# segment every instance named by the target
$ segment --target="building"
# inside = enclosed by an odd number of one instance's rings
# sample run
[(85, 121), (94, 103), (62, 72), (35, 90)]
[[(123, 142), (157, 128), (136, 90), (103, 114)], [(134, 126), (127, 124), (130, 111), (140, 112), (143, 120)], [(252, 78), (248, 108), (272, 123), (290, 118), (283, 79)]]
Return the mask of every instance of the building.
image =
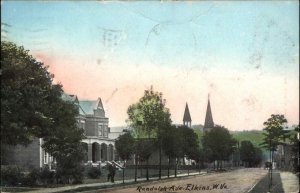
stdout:
[[(100, 97), (96, 100), (78, 100), (77, 95), (70, 95), (63, 93), (61, 98), (66, 101), (70, 101), (74, 103), (78, 108), (79, 112), (78, 116), (76, 117), (78, 126), (84, 130), (84, 138), (82, 142), (86, 150), (84, 163), (87, 164), (98, 165), (106, 161), (110, 161), (115, 159), (115, 140), (121, 133), (111, 133), (109, 126), (109, 119), (105, 115), (105, 111)], [(23, 167), (25, 169), (38, 169), (47, 166), (52, 169), (55, 164), (55, 159), (48, 153), (42, 148), (43, 140), (42, 138), (33, 139), (32, 143), (27, 146), (18, 145), (16, 146), (6, 147), (7, 151), (6, 155), (5, 164), (16, 165)]]
[(189, 110), (188, 104), (186, 102), (186, 105), (183, 118), (183, 125), (186, 126), (190, 127), (191, 128), (192, 121)]
[(209, 131), (215, 126), (214, 123), (213, 119), (212, 114), (210, 103), (210, 100), (208, 96), (208, 101), (206, 113), (205, 121), (203, 129), (203, 132), (205, 132)]

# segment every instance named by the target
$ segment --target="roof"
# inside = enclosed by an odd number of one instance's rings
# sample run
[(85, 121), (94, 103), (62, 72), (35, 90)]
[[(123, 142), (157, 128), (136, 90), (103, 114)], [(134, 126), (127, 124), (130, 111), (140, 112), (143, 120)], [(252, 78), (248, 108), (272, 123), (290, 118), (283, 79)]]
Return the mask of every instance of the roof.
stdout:
[(101, 98), (96, 99), (98, 100), (89, 100), (79, 101), (79, 104), (82, 109), (83, 110), (85, 114), (93, 115), (94, 114), (94, 110), (98, 109), (103, 110), (104, 113), (103, 105), (101, 99)]
[(191, 118), (188, 106), (187, 102), (186, 104), (185, 111), (184, 112), (183, 121), (186, 122), (191, 122), (192, 121)]
[(69, 101), (73, 102), (78, 103), (78, 99), (76, 95), (71, 95), (64, 93), (62, 93), (62, 96), (61, 96), (64, 101)]
[(207, 128), (213, 128), (214, 126), (214, 124), (211, 110), (210, 101), (208, 98), (208, 103), (206, 113), (205, 121), (204, 125), (204, 129)]

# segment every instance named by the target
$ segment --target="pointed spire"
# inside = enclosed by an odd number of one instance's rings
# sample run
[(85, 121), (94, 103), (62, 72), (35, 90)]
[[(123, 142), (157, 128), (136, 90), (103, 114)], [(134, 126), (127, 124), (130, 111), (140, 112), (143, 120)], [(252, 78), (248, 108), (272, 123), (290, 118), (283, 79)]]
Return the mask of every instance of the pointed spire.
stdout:
[(206, 114), (204, 126), (204, 129), (209, 129), (214, 127), (214, 124), (212, 115), (210, 103), (209, 94), (208, 95), (208, 102)]
[(187, 102), (186, 105), (184, 113), (183, 121), (190, 122), (192, 121), (191, 118), (188, 106)]
[(183, 124), (189, 126), (191, 126), (191, 120), (192, 122), (191, 118), (188, 106), (187, 102), (186, 105), (183, 118)]

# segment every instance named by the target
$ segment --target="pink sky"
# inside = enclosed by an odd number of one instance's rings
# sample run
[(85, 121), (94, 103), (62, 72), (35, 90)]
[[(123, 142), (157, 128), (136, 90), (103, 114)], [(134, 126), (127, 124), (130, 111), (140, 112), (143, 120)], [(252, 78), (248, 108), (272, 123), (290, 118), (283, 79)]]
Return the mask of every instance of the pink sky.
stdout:
[(101, 97), (111, 127), (126, 125), (125, 120), (128, 118), (126, 112), (129, 105), (135, 103), (142, 96), (145, 89), (149, 89), (152, 84), (155, 91), (162, 92), (172, 116), (173, 123), (181, 123), (182, 121), (185, 103), (188, 102), (193, 124), (204, 124), (208, 93), (210, 93), (210, 97), (213, 116), (215, 123), (223, 125), (231, 130), (242, 130), (261, 129), (265, 120), (272, 114), (284, 114), (288, 120), (290, 126), (299, 122), (299, 83), (297, 79), (289, 79), (285, 76), (278, 74), (267, 73), (260, 70), (244, 72), (231, 70), (225, 71), (210, 70), (205, 68), (200, 69), (186, 69), (182, 67), (160, 67), (146, 64), (137, 66), (129, 64), (123, 65), (109, 64), (105, 63), (101, 64), (91, 61), (82, 61), (65, 56), (59, 57), (51, 55), (47, 56), (35, 53), (35, 56), (46, 64), (50, 66), (49, 70), (55, 75), (54, 81), (62, 83), (65, 92), (76, 95), (81, 99), (87, 99), (94, 100), (98, 97)]
[(204, 124), (208, 94), (210, 94), (212, 112), (215, 123), (222, 125), (231, 130), (241, 130), (262, 129), (263, 123), (273, 114), (284, 114), (288, 120), (289, 125), (299, 124), (299, 1), (251, 1), (243, 2), (237, 1), (219, 2), (215, 1), (173, 2), (138, 1), (134, 2), (95, 2), (47, 1), (47, 3), (38, 1), (5, 1), (1, 7), (1, 24), (4, 38), (28, 49), (37, 58), (50, 66), (49, 70), (55, 75), (54, 81), (63, 85), (65, 92), (77, 95), (80, 100), (94, 100), (101, 97), (111, 127), (125, 125), (127, 108), (141, 97), (145, 89), (149, 89), (152, 85), (155, 91), (162, 92), (172, 116), (173, 123), (181, 124), (186, 102), (188, 102), (193, 124)]

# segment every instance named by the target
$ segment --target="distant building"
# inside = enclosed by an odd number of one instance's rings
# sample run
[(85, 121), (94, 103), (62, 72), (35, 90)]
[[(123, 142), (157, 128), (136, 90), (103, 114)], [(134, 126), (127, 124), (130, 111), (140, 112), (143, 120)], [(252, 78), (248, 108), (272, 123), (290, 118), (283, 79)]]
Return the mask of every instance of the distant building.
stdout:
[(278, 145), (277, 150), (276, 152), (275, 150), (273, 157), (275, 163), (276, 161), (276, 167), (283, 170), (293, 171), (293, 166), (294, 162), (293, 158), (294, 154), (292, 150), (293, 149), (293, 145), (286, 143), (284, 144)]
[(210, 103), (210, 100), (208, 96), (208, 101), (206, 113), (205, 121), (203, 129), (203, 132), (209, 131), (214, 127), (214, 123), (213, 119), (212, 114)]
[[(63, 93), (62, 98), (63, 100), (72, 102), (78, 107), (79, 113), (77, 117), (76, 116), (78, 126), (84, 130), (84, 135), (85, 137), (82, 141), (86, 151), (85, 154), (85, 158), (84, 162), (87, 164), (100, 164), (101, 162), (115, 160), (115, 140), (121, 133), (119, 132), (111, 133), (108, 126), (109, 120), (105, 115), (105, 113), (101, 99), (100, 97), (96, 100), (85, 100), (79, 101), (76, 95), (70, 95)], [(27, 169), (41, 168), (47, 165), (51, 170), (55, 164), (55, 159), (48, 153), (42, 148), (43, 140), (42, 138), (35, 138), (32, 143), (27, 146), (18, 145), (16, 146), (7, 146), (6, 149), (7, 150), (4, 164), (17, 165)]]
[(188, 106), (187, 102), (186, 105), (183, 118), (183, 125), (187, 126), (191, 128), (192, 119), (191, 118)]
[(78, 100), (77, 96), (64, 94), (62, 99), (74, 102), (78, 107), (79, 111), (79, 115), (77, 117), (78, 126), (84, 130), (85, 139), (82, 140), (82, 143), (84, 143), (87, 155), (85, 159), (85, 163), (97, 163), (106, 161), (110, 161), (115, 159), (115, 145), (114, 141), (116, 140), (110, 138), (110, 129), (108, 126), (109, 119), (105, 115), (105, 113), (101, 98), (100, 97), (96, 100)]

